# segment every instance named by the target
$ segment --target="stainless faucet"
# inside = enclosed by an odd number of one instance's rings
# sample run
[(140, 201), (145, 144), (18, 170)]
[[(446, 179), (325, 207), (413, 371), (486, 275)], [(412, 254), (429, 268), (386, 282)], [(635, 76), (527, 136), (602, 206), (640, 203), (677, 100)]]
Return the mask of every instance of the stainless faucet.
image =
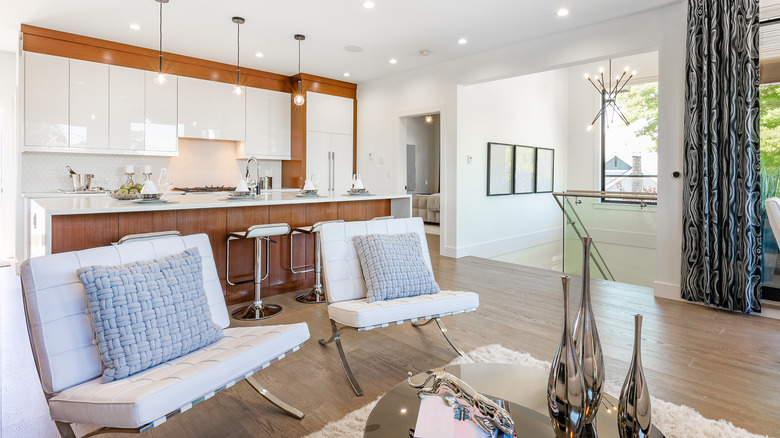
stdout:
[(246, 175), (247, 179), (250, 174), (249, 165), (251, 161), (255, 162), (256, 177), (255, 178), (255, 191), (257, 195), (261, 195), (261, 188), (259, 172), (259, 160), (255, 157), (251, 157), (247, 160)]

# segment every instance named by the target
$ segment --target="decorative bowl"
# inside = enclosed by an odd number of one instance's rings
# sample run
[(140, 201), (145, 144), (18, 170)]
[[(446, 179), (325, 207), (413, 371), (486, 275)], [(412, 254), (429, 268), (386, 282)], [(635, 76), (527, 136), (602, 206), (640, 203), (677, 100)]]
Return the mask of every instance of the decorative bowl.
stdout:
[(119, 200), (132, 200), (140, 198), (138, 193), (121, 193), (118, 191), (112, 191), (108, 194), (113, 198)]
[(367, 192), (367, 189), (364, 188), (360, 189), (351, 188), (349, 191), (351, 193), (363, 193)]
[(250, 191), (233, 191), (228, 193), (228, 196), (230, 197), (237, 198), (241, 198), (250, 197), (254, 194)]
[(144, 200), (159, 200), (163, 194), (159, 193), (149, 193), (145, 194), (139, 193), (137, 198)]
[(300, 194), (303, 195), (312, 195), (312, 196), (317, 194), (318, 190), (314, 189), (315, 190), (309, 190), (301, 189)]

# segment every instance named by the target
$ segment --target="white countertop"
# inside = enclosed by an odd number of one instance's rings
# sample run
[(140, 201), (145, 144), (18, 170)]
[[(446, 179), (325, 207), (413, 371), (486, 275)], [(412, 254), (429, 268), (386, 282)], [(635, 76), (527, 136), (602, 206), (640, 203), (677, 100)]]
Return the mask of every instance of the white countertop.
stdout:
[(228, 199), (226, 193), (210, 193), (169, 196), (170, 203), (138, 203), (131, 200), (122, 201), (113, 199), (108, 194), (87, 196), (81, 195), (59, 195), (55, 197), (42, 197), (31, 194), (26, 195), (49, 215), (65, 215), (128, 212), (234, 207), (333, 202), (347, 202), (388, 199), (411, 199), (411, 195), (404, 194), (394, 195), (388, 195), (380, 194), (364, 196), (323, 192), (317, 197), (297, 197), (298, 191), (270, 191), (250, 200), (234, 200)]

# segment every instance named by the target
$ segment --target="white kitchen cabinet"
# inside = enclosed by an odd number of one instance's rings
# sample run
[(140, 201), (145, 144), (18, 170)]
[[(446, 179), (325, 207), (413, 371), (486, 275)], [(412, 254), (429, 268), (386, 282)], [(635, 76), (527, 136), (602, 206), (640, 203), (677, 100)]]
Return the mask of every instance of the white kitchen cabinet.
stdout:
[(144, 90), (145, 86), (145, 72), (141, 70), (110, 65), (109, 70), (109, 94), (108, 98), (109, 106), (109, 137), (108, 148), (114, 150), (143, 150), (145, 146), (145, 128), (144, 124), (145, 104)]
[(178, 76), (168, 75), (165, 83), (159, 84), (155, 82), (156, 72), (144, 72), (145, 91), (145, 151), (162, 155), (174, 155), (178, 152), (177, 114)]
[(24, 146), (40, 147), (69, 147), (69, 59), (65, 58), (35, 53), (25, 52), (24, 58)]
[(291, 157), (291, 100), (292, 98), (290, 93), (270, 91), (270, 135), (269, 156), (276, 159), (289, 160)]
[(239, 154), (239, 158), (255, 157), (261, 159), (288, 160), (291, 154), (291, 95), (287, 93), (247, 87), (246, 92), (246, 139), (244, 143), (243, 155)]
[(178, 133), (180, 137), (209, 139), (245, 141), (245, 93), (238, 95), (233, 94), (233, 85), (229, 84), (184, 77), (180, 77), (178, 83)]
[(349, 135), (353, 135), (353, 110), (354, 103), (353, 99), (328, 95), (312, 92), (307, 92), (306, 101), (307, 99), (307, 130)]
[(108, 149), (109, 79), (108, 64), (104, 64), (72, 59), (70, 59), (70, 125), (69, 134), (70, 140), (69, 147), (74, 148), (101, 149)]

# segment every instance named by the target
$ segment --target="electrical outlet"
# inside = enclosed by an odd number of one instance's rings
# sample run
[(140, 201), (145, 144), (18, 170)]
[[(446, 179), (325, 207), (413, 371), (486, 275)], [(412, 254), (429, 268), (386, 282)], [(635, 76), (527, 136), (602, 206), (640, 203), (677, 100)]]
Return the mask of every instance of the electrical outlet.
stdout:
[(369, 152), (368, 157), (369, 160), (372, 161), (373, 161), (374, 157), (373, 153)]
[(467, 164), (472, 164), (473, 160), (473, 156), (471, 155), (467, 155)]

